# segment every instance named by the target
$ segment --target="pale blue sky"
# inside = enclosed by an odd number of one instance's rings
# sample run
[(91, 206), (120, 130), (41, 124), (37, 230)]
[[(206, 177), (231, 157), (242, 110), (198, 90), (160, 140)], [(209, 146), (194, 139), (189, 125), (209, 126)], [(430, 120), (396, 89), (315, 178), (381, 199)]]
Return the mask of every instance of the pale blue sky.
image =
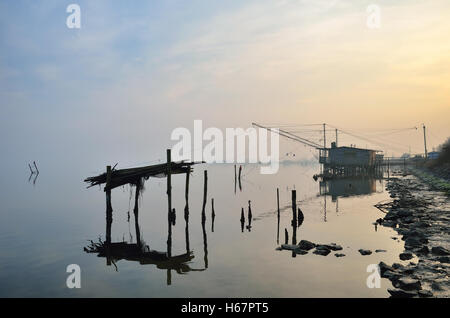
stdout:
[[(172, 129), (179, 126), (192, 128), (193, 119), (203, 119), (207, 125), (220, 127), (248, 127), (252, 122), (301, 123), (325, 122), (350, 129), (411, 127), (425, 122), (434, 134), (432, 145), (436, 145), (450, 134), (449, 117), (450, 45), (448, 39), (450, 28), (450, 2), (442, 0), (356, 1), (325, 0), (169, 1), (0, 1), (0, 144), (5, 162), (22, 164), (35, 158), (52, 164), (78, 161), (91, 167), (104, 165), (106, 161), (136, 163), (163, 157)], [(370, 31), (366, 25), (366, 7), (371, 3), (378, 3), (382, 10), (382, 28)], [(75, 2), (81, 6), (81, 30), (66, 28), (66, 6)], [(417, 134), (396, 141), (410, 144), (414, 151), (421, 151), (421, 138)]]

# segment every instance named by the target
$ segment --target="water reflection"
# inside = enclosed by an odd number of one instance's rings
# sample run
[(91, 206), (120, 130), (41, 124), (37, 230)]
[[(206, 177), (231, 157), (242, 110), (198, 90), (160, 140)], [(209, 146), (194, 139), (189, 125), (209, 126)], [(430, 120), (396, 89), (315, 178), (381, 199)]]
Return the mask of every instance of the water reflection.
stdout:
[[(383, 189), (383, 182), (382, 176), (371, 177), (364, 176), (356, 177), (350, 177), (331, 179), (320, 181), (319, 188), (319, 195), (324, 197), (323, 207), (324, 221), (325, 223), (327, 220), (327, 196), (331, 196), (332, 200), (335, 204), (336, 214), (339, 214), (339, 197), (345, 197), (343, 198), (358, 196), (370, 195), (377, 192), (377, 183), (379, 183), (381, 189)], [(377, 227), (375, 227), (375, 231), (377, 231)]]
[(373, 178), (359, 177), (355, 177), (351, 178), (343, 178), (320, 181), (320, 195), (324, 196), (329, 195), (332, 197), (332, 201), (335, 202), (338, 197), (346, 197), (362, 195), (368, 195), (376, 192), (376, 183), (377, 179)]
[[(185, 236), (186, 252), (178, 255), (172, 255), (172, 226), (175, 226), (176, 210), (172, 209), (168, 216), (167, 251), (161, 251), (151, 250), (150, 248), (141, 237), (139, 221), (139, 200), (143, 187), (143, 181), (133, 185), (135, 189), (134, 208), (134, 215), (136, 243), (132, 243), (132, 235), (130, 230), (130, 242), (111, 242), (111, 231), (113, 220), (113, 211), (110, 198), (111, 194), (110, 191), (106, 191), (106, 225), (105, 242), (100, 239), (96, 242), (92, 241), (83, 250), (88, 253), (96, 253), (100, 257), (105, 257), (107, 266), (113, 265), (118, 272), (117, 262), (120, 260), (135, 261), (142, 265), (156, 265), (156, 268), (167, 271), (167, 285), (171, 285), (172, 281), (172, 270), (179, 274), (184, 274), (195, 271), (205, 271), (208, 267), (208, 251), (207, 243), (205, 207), (203, 207), (202, 214), (202, 223), (204, 254), (204, 268), (195, 269), (188, 265), (194, 257), (193, 251), (190, 250), (189, 235), (189, 212), (188, 185), (186, 188), (186, 203), (184, 211), (185, 227)], [(212, 198), (212, 221), (214, 222), (215, 215), (214, 210), (214, 201)], [(186, 184), (189, 184), (189, 173), (186, 173)], [(130, 221), (130, 215), (128, 211), (128, 224)], [(205, 171), (205, 185), (207, 176)], [(206, 184), (205, 186), (205, 198), (206, 196)], [(170, 205), (170, 196), (168, 196), (169, 203)], [(212, 222), (212, 231), (214, 226)], [(130, 192), (130, 199), (132, 194)]]

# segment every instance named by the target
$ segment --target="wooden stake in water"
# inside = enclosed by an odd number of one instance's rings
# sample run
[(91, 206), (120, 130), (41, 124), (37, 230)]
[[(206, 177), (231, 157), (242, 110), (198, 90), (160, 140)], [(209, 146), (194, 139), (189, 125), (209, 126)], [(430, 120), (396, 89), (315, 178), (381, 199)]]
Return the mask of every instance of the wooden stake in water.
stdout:
[(167, 148), (166, 154), (167, 152), (167, 184), (168, 206), (168, 230), (167, 249), (167, 253), (170, 258), (171, 256), (172, 234), (172, 228), (171, 230), (172, 222), (172, 216), (171, 185), (171, 150)]
[(280, 219), (280, 215), (279, 198), (279, 188), (277, 188), (277, 244), (279, 244), (279, 233)]

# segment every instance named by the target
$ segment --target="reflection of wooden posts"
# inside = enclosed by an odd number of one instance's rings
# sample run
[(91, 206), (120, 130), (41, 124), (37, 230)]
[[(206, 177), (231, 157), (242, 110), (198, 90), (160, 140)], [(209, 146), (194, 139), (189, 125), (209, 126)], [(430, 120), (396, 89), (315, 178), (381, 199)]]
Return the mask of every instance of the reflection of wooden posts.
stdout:
[(171, 186), (171, 150), (167, 148), (167, 184), (168, 206), (168, 230), (167, 249), (167, 253), (170, 258), (171, 256), (172, 234), (172, 228), (171, 230), (172, 222), (172, 217)]
[(167, 269), (167, 284), (168, 286), (171, 285), (171, 269)]
[(245, 219), (244, 212), (244, 208), (241, 208), (241, 216), (240, 220), (241, 224), (241, 231), (244, 232)]
[(105, 187), (106, 197), (106, 225), (107, 223), (106, 230), (106, 241), (109, 245), (111, 242), (111, 236), (112, 214), (111, 193), (111, 189), (110, 187), (112, 171), (111, 170), (111, 166), (107, 166), (106, 169), (106, 183)]
[(139, 225), (138, 216), (138, 203), (141, 187), (140, 180), (137, 184), (136, 182), (135, 201), (134, 213), (135, 221), (136, 241), (138, 247), (141, 247), (141, 241)]
[(241, 176), (242, 169), (242, 165), (240, 165), (239, 170), (239, 185), (240, 191), (242, 191)]
[(249, 199), (248, 204), (248, 230), (250, 233), (251, 229), (252, 215), (251, 205), (251, 201)]
[(211, 229), (213, 233), (214, 231), (214, 223), (215, 217), (214, 202), (214, 198), (212, 198), (211, 201), (212, 207), (211, 220), (212, 224), (212, 228)]
[(107, 166), (106, 169), (106, 183), (105, 187), (106, 197), (106, 255), (107, 265), (110, 266), (111, 264), (110, 252), (111, 236), (112, 219), (112, 215), (111, 192), (111, 187), (110, 189), (111, 179), (112, 175), (111, 166)]
[(388, 159), (388, 181), (390, 178), (390, 161), (388, 157), (387, 161)]
[(188, 200), (189, 186), (189, 178), (190, 174), (189, 170), (186, 174), (186, 179), (185, 194), (186, 206), (185, 204), (184, 217), (186, 226), (185, 227), (186, 249), (186, 251), (188, 254), (190, 250), (189, 237), (189, 205)]
[(280, 219), (280, 215), (279, 198), (279, 188), (277, 188), (277, 244), (279, 244), (279, 233)]
[(204, 249), (204, 267), (208, 269), (208, 259), (207, 240), (207, 236), (205, 227), (206, 219), (206, 215), (205, 211), (207, 199), (207, 170), (205, 170), (204, 173), (204, 194), (203, 199), (202, 216), (201, 218), (203, 235)]
[(289, 238), (288, 232), (286, 228), (285, 229), (285, 244), (288, 244)]

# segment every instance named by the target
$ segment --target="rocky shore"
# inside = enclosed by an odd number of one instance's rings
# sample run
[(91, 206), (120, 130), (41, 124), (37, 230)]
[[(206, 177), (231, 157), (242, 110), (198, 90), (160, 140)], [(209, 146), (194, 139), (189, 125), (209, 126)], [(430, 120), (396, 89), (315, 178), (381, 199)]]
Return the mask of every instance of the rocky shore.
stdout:
[(381, 276), (390, 280), (394, 288), (388, 290), (392, 297), (450, 297), (450, 198), (443, 192), (435, 191), (433, 187), (425, 183), (415, 176), (408, 175), (388, 180), (387, 188), (393, 201), (387, 209), (387, 213), (384, 218), (376, 221), (382, 225), (394, 228), (403, 239), (405, 251), (398, 256), (402, 260), (416, 260), (406, 265), (395, 263), (390, 265), (380, 262), (380, 268)]

